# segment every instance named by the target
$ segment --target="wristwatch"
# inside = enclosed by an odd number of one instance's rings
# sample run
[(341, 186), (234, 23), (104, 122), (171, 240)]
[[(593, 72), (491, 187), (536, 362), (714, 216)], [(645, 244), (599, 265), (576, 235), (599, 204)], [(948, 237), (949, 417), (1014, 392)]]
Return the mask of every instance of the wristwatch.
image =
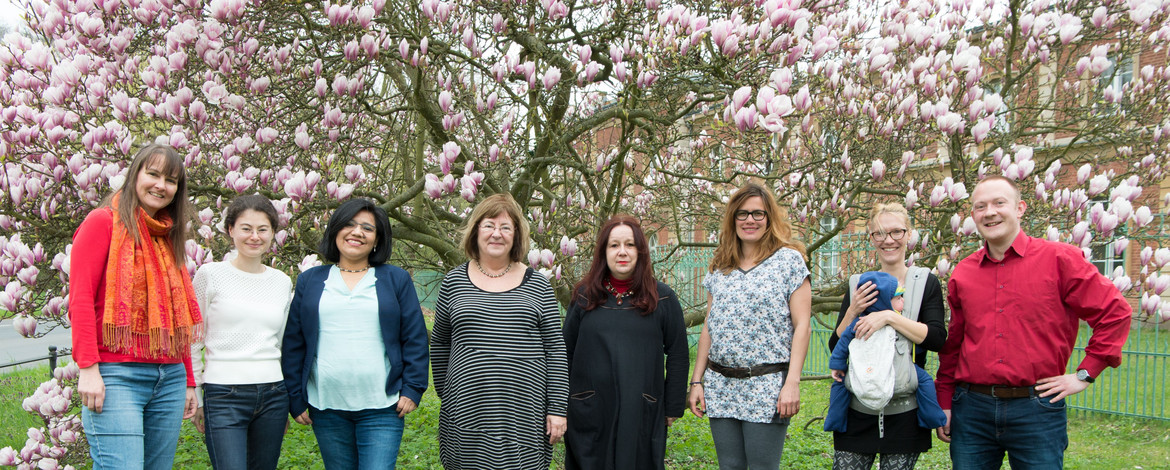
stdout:
[(1094, 382), (1095, 378), (1091, 376), (1087, 370), (1082, 369), (1077, 371), (1076, 376), (1079, 380), (1083, 381), (1090, 384)]

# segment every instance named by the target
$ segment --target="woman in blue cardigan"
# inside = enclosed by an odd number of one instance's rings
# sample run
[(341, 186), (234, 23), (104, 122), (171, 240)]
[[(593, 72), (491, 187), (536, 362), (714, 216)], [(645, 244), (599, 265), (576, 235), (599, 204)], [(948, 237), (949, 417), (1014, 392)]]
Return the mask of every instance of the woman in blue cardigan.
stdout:
[(384, 210), (366, 198), (344, 202), (331, 216), (318, 249), (330, 264), (311, 268), (298, 276), (282, 346), (282, 368), (290, 400), (290, 413), (299, 424), (312, 425), (326, 469), (359, 469), (394, 468), (404, 427), (404, 416), (417, 408), (428, 383), (428, 352), (426, 328), (411, 277), (404, 269), (385, 263), (390, 255), (391, 235), (388, 218)]

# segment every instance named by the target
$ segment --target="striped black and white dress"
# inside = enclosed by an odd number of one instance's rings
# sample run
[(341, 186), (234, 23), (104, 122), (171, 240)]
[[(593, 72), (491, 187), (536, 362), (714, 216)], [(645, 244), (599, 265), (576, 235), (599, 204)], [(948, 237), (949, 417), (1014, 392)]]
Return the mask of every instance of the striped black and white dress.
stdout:
[(528, 268), (522, 283), (514, 289), (503, 292), (487, 292), (470, 283), (465, 263), (447, 273), (440, 288), (431, 340), (431, 358), (435, 389), (441, 400), (439, 426), (440, 459), (446, 469), (548, 469), (551, 461), (552, 448), (545, 433), (547, 415), (565, 416), (567, 411), (568, 386), (566, 353), (556, 301), (550, 283), (540, 274)]

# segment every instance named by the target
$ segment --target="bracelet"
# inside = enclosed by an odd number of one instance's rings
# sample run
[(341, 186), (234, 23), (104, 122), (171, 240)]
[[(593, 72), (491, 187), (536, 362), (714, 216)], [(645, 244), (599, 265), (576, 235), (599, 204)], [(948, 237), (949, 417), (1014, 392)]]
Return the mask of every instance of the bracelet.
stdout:
[(690, 385), (698, 385), (702, 386), (704, 382), (700, 381), (693, 381), (688, 384)]

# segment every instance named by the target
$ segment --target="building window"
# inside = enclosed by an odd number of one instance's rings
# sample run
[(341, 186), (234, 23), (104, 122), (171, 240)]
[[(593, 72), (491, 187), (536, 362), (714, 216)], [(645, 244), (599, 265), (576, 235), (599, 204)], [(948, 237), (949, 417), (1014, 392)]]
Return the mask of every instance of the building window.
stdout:
[(1094, 104), (1094, 110), (1100, 113), (1116, 113), (1126, 101), (1124, 95), (1125, 86), (1133, 81), (1134, 63), (1132, 57), (1126, 57), (1121, 60), (1119, 66), (1116, 55), (1109, 58), (1110, 66), (1101, 75), (1098, 79), (1097, 95)]
[(1097, 268), (1100, 273), (1106, 276), (1111, 276), (1118, 266), (1124, 269), (1125, 263), (1125, 256), (1128, 250), (1128, 246), (1118, 255), (1114, 250), (1116, 242), (1111, 241), (1107, 244), (1094, 246), (1090, 249), (1091, 261)]

